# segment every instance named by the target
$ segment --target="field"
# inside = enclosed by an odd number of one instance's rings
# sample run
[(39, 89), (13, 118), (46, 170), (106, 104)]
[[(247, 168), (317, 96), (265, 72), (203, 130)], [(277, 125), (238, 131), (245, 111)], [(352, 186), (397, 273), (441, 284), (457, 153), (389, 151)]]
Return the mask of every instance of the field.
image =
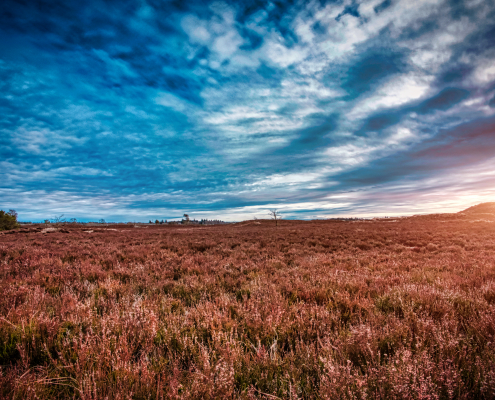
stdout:
[(222, 226), (151, 226), (113, 225), (88, 228), (80, 225), (65, 225), (58, 231), (43, 234), (32, 229), (0, 236), (0, 398), (31, 399), (211, 399), (215, 398), (274, 399), (495, 399), (495, 223), (491, 220), (443, 215), (438, 216), (364, 221), (281, 222), (277, 229), (272, 221), (254, 221)]

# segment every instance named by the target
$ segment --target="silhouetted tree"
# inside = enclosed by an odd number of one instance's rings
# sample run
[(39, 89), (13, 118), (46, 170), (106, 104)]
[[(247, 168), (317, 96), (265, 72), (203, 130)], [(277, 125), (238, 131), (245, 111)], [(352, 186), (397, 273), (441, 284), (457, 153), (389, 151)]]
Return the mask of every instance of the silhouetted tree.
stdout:
[(64, 214), (59, 215), (61, 216), (54, 216), (56, 217), (52, 218), (52, 220), (51, 222), (55, 224), (60, 224), (66, 222), (65, 218), (63, 218), (64, 216)]
[(278, 222), (282, 217), (281, 218), (281, 213), (276, 209), (273, 209), (269, 210), (269, 215), (274, 219), (276, 223), (276, 227), (278, 226)]

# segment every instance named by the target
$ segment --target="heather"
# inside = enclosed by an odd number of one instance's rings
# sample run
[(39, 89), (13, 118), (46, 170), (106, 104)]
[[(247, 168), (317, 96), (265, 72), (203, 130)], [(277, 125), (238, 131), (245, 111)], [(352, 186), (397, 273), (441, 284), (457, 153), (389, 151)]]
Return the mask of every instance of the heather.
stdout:
[(0, 236), (0, 398), (27, 399), (204, 399), (223, 398), (298, 399), (495, 399), (495, 225), (492, 221), (463, 217), (432, 216), (426, 217), (361, 221), (278, 222), (256, 221), (220, 226), (147, 226), (110, 225), (88, 229), (77, 225), (65, 225), (62, 230), (44, 233), (35, 227)]

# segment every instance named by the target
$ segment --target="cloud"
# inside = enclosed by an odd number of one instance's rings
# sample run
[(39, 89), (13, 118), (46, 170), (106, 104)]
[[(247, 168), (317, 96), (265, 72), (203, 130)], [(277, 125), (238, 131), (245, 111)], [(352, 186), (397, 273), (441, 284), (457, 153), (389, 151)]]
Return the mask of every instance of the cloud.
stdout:
[(183, 113), (191, 109), (192, 105), (187, 102), (183, 99), (173, 94), (165, 92), (161, 92), (156, 98), (156, 103), (162, 106), (172, 109), (181, 113)]
[(201, 20), (197, 17), (193, 15), (187, 15), (182, 18), (181, 22), (181, 26), (188, 35), (190, 39), (193, 43), (196, 42), (203, 44), (209, 43), (211, 36), (207, 28), (207, 23)]

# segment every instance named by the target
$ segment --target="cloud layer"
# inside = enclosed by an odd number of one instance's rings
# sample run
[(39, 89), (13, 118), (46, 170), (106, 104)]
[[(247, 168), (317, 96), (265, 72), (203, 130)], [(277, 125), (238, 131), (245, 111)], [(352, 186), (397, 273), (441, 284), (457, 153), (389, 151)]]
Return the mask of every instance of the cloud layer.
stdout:
[(192, 2), (143, 0), (139, 1), (45, 2), (4, 2), (0, 22), (0, 208), (16, 208), (22, 220), (40, 220), (60, 213), (81, 219), (137, 220), (170, 219), (187, 212), (194, 217), (234, 220), (264, 216), (268, 208), (279, 207), (288, 218), (320, 218), (338, 215), (387, 215), (458, 210), (478, 202), (494, 200), (495, 180), (495, 1), (401, 1), (397, 0), (281, 2)]

